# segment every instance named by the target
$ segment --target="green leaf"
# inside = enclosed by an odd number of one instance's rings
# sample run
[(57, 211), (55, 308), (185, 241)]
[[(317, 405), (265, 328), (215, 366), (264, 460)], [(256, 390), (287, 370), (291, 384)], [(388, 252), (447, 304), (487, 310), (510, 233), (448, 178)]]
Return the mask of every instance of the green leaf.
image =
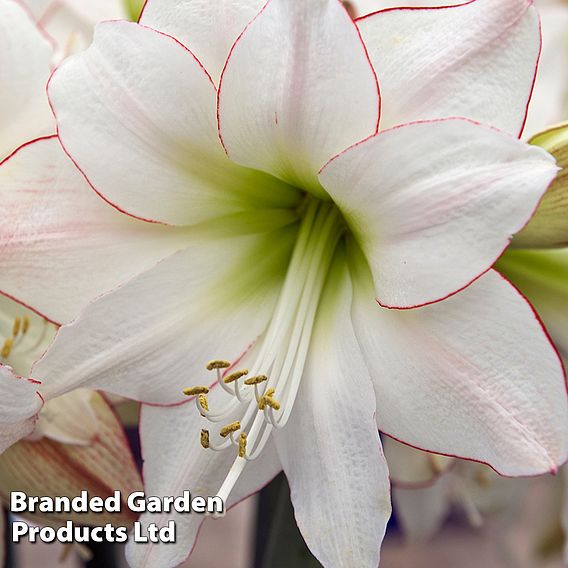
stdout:
[(550, 153), (556, 158), (558, 166), (562, 168), (544, 196), (535, 215), (526, 227), (516, 235), (511, 245), (516, 248), (545, 248), (564, 247), (568, 246), (568, 122), (556, 127), (547, 130), (534, 136), (529, 142), (534, 145), (538, 145)]
[(126, 13), (128, 18), (132, 21), (137, 22), (139, 18), (145, 3), (145, 0), (123, 0)]

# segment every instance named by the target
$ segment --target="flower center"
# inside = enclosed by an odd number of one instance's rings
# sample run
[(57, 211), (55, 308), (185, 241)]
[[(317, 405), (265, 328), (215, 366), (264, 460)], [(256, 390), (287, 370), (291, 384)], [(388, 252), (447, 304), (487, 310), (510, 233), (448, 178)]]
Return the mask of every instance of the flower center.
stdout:
[(235, 447), (237, 458), (217, 495), (226, 500), (247, 462), (258, 457), (265, 446), (273, 429), (282, 429), (289, 419), (299, 389), (318, 306), (337, 244), (343, 234), (344, 228), (341, 216), (334, 205), (313, 200), (307, 204), (284, 283), (269, 326), (255, 349), (255, 355), (249, 369), (238, 369), (228, 361), (219, 360), (208, 363), (206, 368), (217, 373), (218, 384), (232, 397), (221, 410), (210, 409), (207, 397), (209, 389), (201, 385), (184, 390), (187, 396), (194, 396), (198, 411), (215, 426), (213, 433), (208, 429), (201, 430), (201, 444), (206, 449), (220, 451)]

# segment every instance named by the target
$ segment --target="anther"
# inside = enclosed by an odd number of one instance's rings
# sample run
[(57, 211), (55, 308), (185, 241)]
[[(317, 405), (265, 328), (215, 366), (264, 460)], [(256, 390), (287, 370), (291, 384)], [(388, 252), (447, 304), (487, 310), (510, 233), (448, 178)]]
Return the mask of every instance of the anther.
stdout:
[(228, 368), (232, 365), (229, 361), (221, 360), (212, 360), (214, 361), (210, 361), (206, 366), (206, 369), (209, 371), (217, 369), (223, 369)]
[(239, 441), (238, 456), (241, 458), (246, 458), (247, 434), (244, 432), (240, 434)]
[(265, 375), (258, 375), (245, 380), (244, 383), (246, 385), (254, 385), (259, 384), (268, 380), (268, 377)]
[(201, 432), (200, 439), (202, 447), (206, 449), (209, 448), (209, 431), (205, 429), (202, 429)]
[(12, 334), (14, 337), (18, 335), (21, 327), (21, 319), (20, 317), (16, 317), (13, 324)]
[(29, 316), (24, 316), (23, 321), (22, 329), (22, 333), (25, 334), (28, 332), (30, 325), (30, 321), (28, 317)]
[(203, 394), (199, 394), (198, 397), (198, 402), (202, 409), (208, 412), (209, 411), (209, 407), (207, 399), (205, 395)]
[(248, 369), (238, 371), (230, 374), (223, 379), (223, 380), (225, 384), (229, 384), (235, 381), (248, 374)]
[(209, 388), (204, 386), (194, 386), (196, 387), (192, 387), (184, 389), (183, 393), (187, 396), (204, 395), (209, 393)]
[(268, 388), (265, 393), (258, 401), (258, 406), (259, 410), (265, 410), (266, 406), (268, 406), (274, 410), (280, 410), (281, 406), (279, 402), (275, 399), (273, 397), (275, 390), (274, 388)]
[(239, 421), (236, 421), (223, 427), (220, 431), (220, 436), (224, 438), (237, 431), (240, 429), (241, 425)]
[(270, 397), (267, 397), (266, 400), (266, 405), (270, 407), (274, 410), (280, 410), (281, 406), (279, 402), (276, 400)]
[(5, 359), (8, 358), (11, 352), (13, 346), (13, 342), (14, 342), (13, 338), (7, 338), (4, 342), (3, 346), (0, 352), (1, 357)]

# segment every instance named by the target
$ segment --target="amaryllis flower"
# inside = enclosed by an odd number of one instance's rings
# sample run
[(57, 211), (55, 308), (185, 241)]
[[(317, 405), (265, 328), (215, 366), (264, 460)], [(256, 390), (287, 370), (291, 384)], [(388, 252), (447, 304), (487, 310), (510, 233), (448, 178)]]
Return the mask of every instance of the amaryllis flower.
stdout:
[[(87, 486), (93, 494), (107, 494), (114, 485), (126, 490), (138, 487), (131, 480), (140, 480), (120, 424), (108, 404), (100, 395), (83, 389), (77, 390), (44, 405), (42, 397), (37, 392), (40, 382), (21, 377), (28, 377), (33, 362), (42, 355), (53, 338), (56, 328), (51, 323), (6, 297), (0, 296), (0, 377), (2, 434), (0, 444), (2, 450), (17, 440), (31, 434), (27, 441), (16, 445), (0, 457), (0, 475), (4, 498), (13, 489), (23, 490), (31, 494), (69, 494), (71, 487)], [(55, 132), (55, 124), (46, 95), (46, 87), (53, 51), (51, 39), (34, 22), (29, 12), (20, 4), (11, 0), (0, 0), (0, 41), (2, 64), (0, 91), (2, 106), (0, 125), (0, 157), (7, 155), (28, 139)], [(8, 194), (2, 208), (4, 220), (10, 206)], [(18, 203), (25, 208), (25, 200)], [(9, 190), (4, 184), (0, 190)], [(20, 262), (26, 262), (23, 255)]]
[[(498, 529), (491, 536), (489, 546), (512, 548), (506, 537), (514, 522), (518, 520), (516, 514), (526, 501), (524, 498), (530, 486), (530, 479), (505, 479), (483, 465), (457, 459), (452, 468), (430, 485), (402, 489), (397, 487), (393, 488), (393, 501), (398, 520), (408, 543), (423, 543), (433, 537), (443, 526), (451, 514), (460, 514), (472, 528), (479, 528), (492, 520), (499, 520)], [(406, 448), (410, 452), (419, 453), (410, 448)], [(515, 550), (511, 550), (511, 555), (516, 556)]]
[[(7, 505), (11, 491), (23, 491), (29, 495), (68, 496), (72, 498), (87, 490), (91, 496), (98, 495), (105, 498), (119, 490), (124, 501), (120, 515), (93, 513), (83, 514), (66, 513), (52, 514), (30, 513), (25, 516), (42, 525), (52, 525), (71, 519), (81, 524), (102, 525), (108, 522), (114, 525), (128, 524), (135, 520), (136, 515), (126, 507), (126, 498), (131, 492), (141, 490), (142, 483), (121, 423), (110, 404), (98, 392), (79, 390), (47, 403), (40, 413), (40, 423), (47, 408), (52, 405), (52, 424), (57, 424), (60, 436), (54, 436), (55, 426), (40, 439), (26, 439), (12, 446), (0, 456), (0, 498)], [(87, 442), (68, 437), (72, 432), (71, 425), (86, 435), (89, 425), (96, 435)]]
[[(14, 436), (6, 441), (5, 445), (26, 434), (30, 435), (0, 455), (0, 498), (8, 504), (10, 491), (23, 491), (30, 495), (66, 495), (73, 497), (86, 488), (91, 495), (109, 496), (117, 488), (126, 496), (141, 487), (141, 480), (121, 424), (110, 404), (100, 394), (84, 389), (75, 390), (42, 405), (35, 391), (41, 386), (35, 381), (10, 377), (8, 367), (3, 367), (6, 379), (4, 387), (9, 397), (2, 404), (16, 404), (16, 409), (28, 400), (35, 403), (39, 413), (32, 433), (33, 419), (21, 424), (27, 429), (14, 432)], [(57, 327), (8, 298), (0, 297), (0, 363), (7, 365), (19, 376), (29, 376), (32, 363), (42, 355), (53, 338)], [(37, 522), (50, 524), (60, 522), (66, 516), (48, 515), (30, 515)], [(100, 515), (82, 515), (80, 523), (100, 524)], [(121, 523), (132, 521), (133, 513), (107, 520), (108, 522)], [(21, 414), (28, 417), (30, 411), (26, 407)], [(23, 398), (14, 401), (12, 393)], [(13, 392), (15, 380), (19, 387)], [(3, 410), (2, 416), (12, 416)]]
[[(52, 47), (48, 39), (35, 24), (27, 11), (18, 3), (12, 0), (0, 0), (0, 67), (1, 71), (0, 96), (2, 103), (0, 111), (0, 159), (8, 155), (29, 139), (54, 132), (55, 125), (45, 92), (46, 82), (49, 76)], [(21, 437), (30, 433), (34, 426), (36, 414), (42, 406), (42, 400), (36, 393), (38, 382), (20, 378), (10, 366), (4, 365), (9, 357), (13, 359), (38, 342), (37, 326), (28, 334), (30, 321), (27, 315), (16, 319), (11, 310), (21, 308), (5, 298), (0, 303), (0, 390), (3, 400), (0, 404), (3, 428), (0, 438), (0, 449), (3, 449)], [(16, 359), (16, 368), (22, 362)], [(6, 213), (2, 208), (3, 219)]]
[[(72, 324), (64, 326), (33, 372), (48, 399), (80, 386), (94, 386), (148, 403), (141, 416), (147, 493), (174, 496), (186, 489), (201, 495), (222, 495), (230, 505), (264, 485), (282, 468), (289, 478), (298, 524), (310, 548), (325, 566), (376, 566), (390, 508), (388, 473), (376, 428), (417, 447), (485, 462), (505, 475), (531, 475), (555, 470), (567, 457), (566, 392), (561, 363), (529, 304), (491, 266), (530, 217), (558, 168), (544, 150), (519, 142), (540, 47), (538, 17), (528, 0), (480, 0), (453, 9), (384, 11), (354, 24), (338, 0), (222, 2), (149, 0), (139, 25), (120, 22), (100, 24), (90, 49), (63, 63), (48, 86), (62, 145), (84, 177), (85, 182), (52, 137), (24, 147), (0, 168), (12, 214), (0, 240), (8, 261), (0, 277), (1, 289), (62, 322), (89, 299), (164, 254), (164, 260), (89, 304)], [(164, 546), (130, 544), (129, 559), (133, 566), (175, 566), (190, 552), (201, 520), (196, 515), (172, 515), (177, 520), (178, 542)], [(143, 522), (163, 524), (170, 515), (146, 516)], [(106, 202), (85, 191), (87, 182)], [(180, 405), (183, 389), (194, 400)]]

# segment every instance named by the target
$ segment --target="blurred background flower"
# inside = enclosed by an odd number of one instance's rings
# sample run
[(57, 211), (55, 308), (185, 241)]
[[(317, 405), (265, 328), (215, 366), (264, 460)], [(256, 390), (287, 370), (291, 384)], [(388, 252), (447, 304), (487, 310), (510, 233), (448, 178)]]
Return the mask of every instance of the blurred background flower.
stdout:
[[(84, 488), (92, 495), (107, 497), (117, 488), (125, 495), (142, 487), (142, 482), (122, 425), (108, 401), (95, 391), (79, 390), (44, 405), (39, 415), (36, 428), (30, 437), (13, 446), (0, 456), (0, 496), (6, 505), (10, 491), (18, 490), (33, 495), (78, 495)], [(13, 0), (1, 0), (0, 5), (0, 51), (2, 60), (3, 80), (0, 89), (2, 100), (0, 135), (0, 159), (8, 155), (25, 141), (55, 132), (55, 122), (48, 103), (45, 88), (53, 64), (63, 57), (87, 46), (90, 41), (94, 24), (102, 18), (123, 17), (123, 6), (119, 2), (99, 0), (95, 2), (67, 1), (50, 2), (29, 0), (27, 9)], [(11, 366), (17, 375), (29, 376), (32, 365), (45, 351), (55, 335), (56, 326), (7, 297), (0, 295), (0, 363)], [(38, 524), (52, 524), (71, 518), (82, 524), (98, 524), (109, 522), (119, 525), (132, 523), (133, 514), (124, 513), (111, 515), (46, 515), (33, 514), (28, 517)]]

